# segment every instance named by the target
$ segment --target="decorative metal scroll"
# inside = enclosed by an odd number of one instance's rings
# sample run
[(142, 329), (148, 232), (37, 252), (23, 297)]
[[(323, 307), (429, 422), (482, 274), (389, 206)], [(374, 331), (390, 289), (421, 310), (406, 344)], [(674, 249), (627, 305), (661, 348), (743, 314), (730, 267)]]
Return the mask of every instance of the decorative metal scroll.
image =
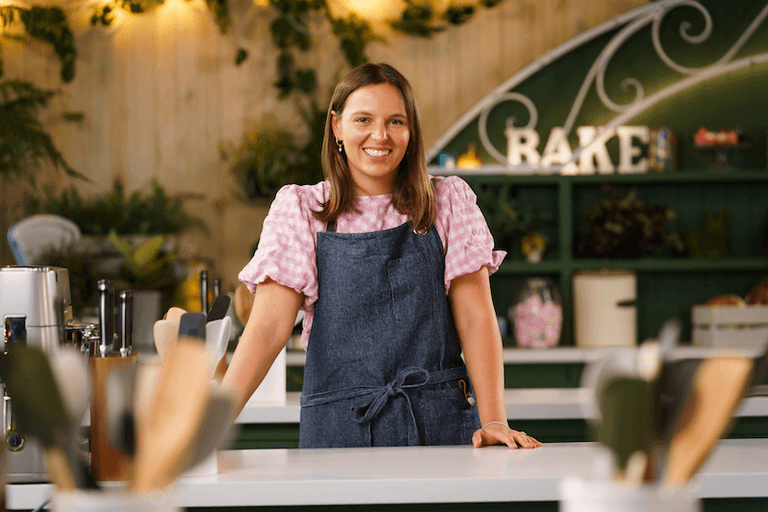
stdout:
[[(566, 138), (573, 131), (575, 121), (593, 84), (602, 105), (616, 114), (596, 134), (592, 140), (575, 149), (569, 162), (539, 171), (556, 173), (579, 158), (579, 154), (594, 144), (603, 143), (615, 133), (615, 129), (662, 101), (713, 78), (733, 73), (756, 64), (768, 63), (768, 53), (760, 53), (746, 57), (733, 59), (768, 16), (768, 2), (723, 56), (711, 64), (696, 68), (686, 67), (674, 61), (664, 49), (660, 36), (660, 27), (666, 15), (674, 9), (685, 6), (693, 8), (703, 17), (704, 27), (699, 34), (691, 34), (692, 23), (684, 20), (679, 27), (680, 38), (691, 44), (699, 44), (709, 39), (713, 32), (712, 15), (700, 2), (693, 0), (662, 0), (634, 10), (616, 18), (578, 36), (550, 52), (508, 79), (466, 113), (428, 151), (427, 160), (432, 161), (443, 148), (466, 126), (477, 116), (479, 139), (484, 149), (502, 165), (507, 166), (507, 158), (490, 142), (487, 131), (488, 117), (491, 110), (502, 102), (517, 101), (525, 107), (531, 117), (525, 128), (534, 128), (539, 116), (534, 101), (522, 94), (509, 91), (552, 62), (576, 48), (613, 30), (622, 27), (606, 44), (590, 68), (575, 98), (563, 127)], [(626, 41), (648, 25), (656, 54), (669, 69), (684, 76), (675, 82), (647, 95), (641, 81), (633, 77), (627, 77), (620, 84), (624, 91), (634, 90), (634, 99), (628, 104), (615, 103), (607, 94), (605, 84), (605, 72), (611, 60)], [(508, 118), (507, 126), (513, 125), (516, 120)], [(508, 167), (510, 173), (515, 167)]]

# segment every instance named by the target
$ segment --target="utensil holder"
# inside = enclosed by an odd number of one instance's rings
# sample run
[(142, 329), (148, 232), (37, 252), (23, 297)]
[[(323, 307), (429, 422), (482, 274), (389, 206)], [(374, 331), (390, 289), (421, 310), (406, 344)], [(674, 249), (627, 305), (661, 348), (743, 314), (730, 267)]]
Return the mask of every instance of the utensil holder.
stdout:
[(560, 512), (701, 512), (701, 502), (698, 496), (697, 486), (691, 485), (678, 489), (673, 489), (656, 484), (631, 485), (618, 483), (610, 480), (594, 480), (590, 481), (574, 477), (566, 477), (560, 485)]
[(135, 353), (125, 357), (114, 355), (106, 357), (90, 357), (90, 366), (92, 381), (91, 405), (90, 414), (90, 425), (91, 467), (94, 478), (98, 481), (124, 481), (129, 479), (133, 457), (109, 442), (106, 396), (106, 384), (108, 376), (112, 371), (129, 366), (137, 366), (139, 354)]
[(148, 512), (182, 512), (182, 508), (178, 506), (176, 497), (172, 494), (167, 492), (143, 493), (131, 493), (124, 490), (110, 490), (92, 491), (78, 490), (70, 492), (55, 492), (51, 500), (50, 508), (52, 512)]

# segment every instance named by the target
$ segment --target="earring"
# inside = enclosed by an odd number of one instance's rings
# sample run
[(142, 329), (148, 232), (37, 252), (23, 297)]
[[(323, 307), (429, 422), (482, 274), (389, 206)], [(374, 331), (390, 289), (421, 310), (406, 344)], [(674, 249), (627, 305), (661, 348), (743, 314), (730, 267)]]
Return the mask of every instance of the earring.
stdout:
[(336, 145), (337, 145), (337, 149), (339, 153), (343, 153), (343, 141), (341, 141), (337, 139), (335, 139)]

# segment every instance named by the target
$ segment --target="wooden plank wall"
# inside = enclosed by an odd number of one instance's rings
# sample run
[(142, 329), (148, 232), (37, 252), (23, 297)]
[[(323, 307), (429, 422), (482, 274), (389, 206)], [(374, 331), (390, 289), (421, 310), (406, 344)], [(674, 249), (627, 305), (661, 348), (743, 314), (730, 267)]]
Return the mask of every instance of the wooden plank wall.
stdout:
[[(111, 28), (91, 27), (89, 3), (77, 2), (82, 8), (68, 7), (79, 54), (74, 82), (63, 85), (59, 78), (59, 65), (50, 48), (39, 43), (2, 38), (5, 79), (21, 78), (61, 92), (40, 117), (70, 164), (93, 181), (77, 185), (85, 196), (110, 189), (115, 178), (122, 179), (128, 191), (149, 189), (151, 180), (156, 177), (169, 193), (189, 194), (185, 204), (190, 213), (204, 217), (210, 229), (208, 233), (192, 232), (183, 236), (182, 251), (208, 258), (211, 276), (221, 276), (226, 291), (234, 288), (238, 271), (249, 260), (269, 204), (238, 201), (237, 188), (229, 172), (230, 162), (222, 159), (221, 150), (236, 146), (247, 131), (269, 116), (279, 125), (301, 135), (303, 126), (293, 99), (280, 100), (274, 87), (276, 54), (268, 32), (274, 13), (247, 0), (230, 1), (234, 26), (222, 36), (202, 0), (167, 0), (162, 7), (137, 17), (123, 12)], [(388, 44), (373, 44), (366, 51), (370, 60), (390, 62), (411, 80), (420, 106), (427, 147), (468, 109), (498, 84), (547, 51), (583, 31), (646, 3), (646, 0), (506, 0), (493, 10), (481, 10), (468, 24), (451, 28), (428, 39), (394, 35), (377, 25), (389, 38)], [(323, 19), (313, 19), (312, 26), (317, 32), (313, 49), (298, 58), (300, 65), (312, 64), (319, 73), (318, 99), (325, 104), (338, 77), (349, 70), (336, 42)], [(3, 209), (0, 225), (3, 233), (20, 215), (18, 201), (20, 184), (0, 180)], [(61, 189), (72, 183), (54, 172), (46, 171), (37, 179)], [(248, 49), (249, 57), (239, 68), (233, 61), (238, 46)], [(1, 264), (14, 263), (3, 236)], [(83, 119), (74, 123), (62, 120), (64, 112), (81, 112)]]

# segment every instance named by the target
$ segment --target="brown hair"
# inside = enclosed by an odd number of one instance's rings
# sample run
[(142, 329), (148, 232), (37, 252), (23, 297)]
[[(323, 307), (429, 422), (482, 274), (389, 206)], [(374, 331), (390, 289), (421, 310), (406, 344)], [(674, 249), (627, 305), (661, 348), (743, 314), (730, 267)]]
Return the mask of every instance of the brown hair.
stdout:
[(332, 127), (332, 112), (340, 115), (350, 94), (361, 87), (385, 83), (395, 86), (400, 92), (404, 100), (410, 135), (408, 147), (399, 166), (393, 183), (392, 204), (400, 213), (410, 216), (416, 230), (424, 231), (430, 228), (435, 219), (434, 195), (427, 169), (418, 110), (410, 84), (399, 72), (389, 65), (368, 63), (355, 68), (342, 79), (336, 87), (327, 113), (321, 157), (324, 176), (330, 183), (330, 195), (328, 201), (321, 204), (322, 210), (313, 213), (316, 218), (324, 222), (334, 222), (342, 214), (354, 209), (354, 185), (347, 161), (346, 154), (338, 151)]

